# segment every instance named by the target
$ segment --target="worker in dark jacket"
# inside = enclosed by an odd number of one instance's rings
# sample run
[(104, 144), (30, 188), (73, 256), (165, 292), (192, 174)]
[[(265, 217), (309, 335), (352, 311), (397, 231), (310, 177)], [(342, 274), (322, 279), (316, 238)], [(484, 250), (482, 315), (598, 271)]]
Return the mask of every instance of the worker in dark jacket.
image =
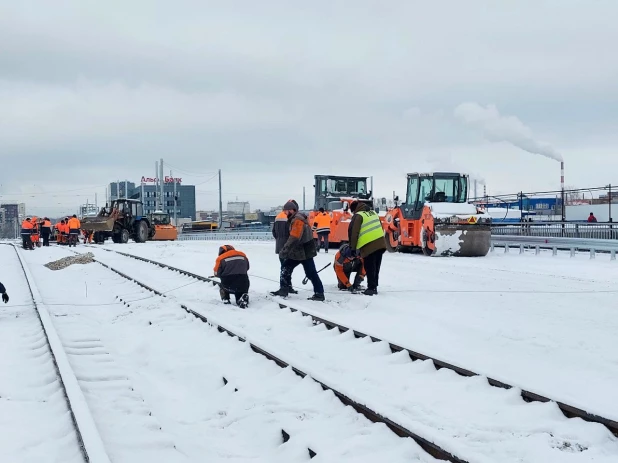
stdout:
[(370, 210), (366, 204), (357, 201), (353, 201), (350, 206), (350, 211), (354, 214), (351, 220), (348, 230), (349, 243), (351, 251), (356, 255), (360, 255), (363, 259), (365, 270), (367, 274), (368, 286), (363, 294), (372, 296), (377, 294), (378, 283), (382, 257), (386, 249), (383, 229), (378, 214), (374, 211)]
[(8, 303), (9, 301), (9, 297), (6, 291), (6, 289), (4, 285), (0, 282), (0, 293), (2, 296), (2, 300), (4, 303)]
[[(335, 256), (334, 269), (337, 277), (339, 289), (354, 292), (358, 291), (365, 276), (365, 272), (362, 258), (353, 254), (348, 244), (347, 243), (342, 245), (340, 249)], [(353, 284), (349, 281), (352, 273), (356, 273)]]
[(283, 209), (288, 218), (289, 232), (289, 238), (279, 253), (280, 257), (284, 259), (280, 275), (280, 290), (270, 293), (276, 296), (287, 297), (289, 293), (289, 289), (292, 285), (291, 279), (293, 271), (298, 265), (302, 265), (305, 271), (306, 276), (312, 283), (314, 291), (314, 295), (308, 300), (320, 301), (324, 301), (324, 288), (317, 272), (313, 258), (317, 255), (315, 242), (312, 231), (306, 216), (298, 212), (298, 205), (296, 201), (290, 200), (285, 204)]
[[(276, 217), (273, 225), (272, 234), (275, 239), (275, 253), (279, 255), (280, 267), (280, 273), (281, 273), (285, 259), (281, 257), (280, 253), (282, 248), (283, 248), (289, 237), (289, 227), (287, 214), (282, 210)], [(290, 286), (288, 289), (288, 293), (296, 294), (299, 293)], [(296, 203), (293, 199), (289, 201)], [(296, 206), (298, 208), (297, 203)]]
[(243, 252), (237, 251), (232, 245), (224, 245), (219, 248), (219, 252), (214, 269), (214, 274), (220, 278), (220, 295), (224, 303), (230, 304), (230, 294), (233, 293), (235, 297), (236, 303), (240, 308), (247, 308), (249, 303), (249, 298), (248, 293), (250, 285), (248, 274), (250, 266), (247, 256)]

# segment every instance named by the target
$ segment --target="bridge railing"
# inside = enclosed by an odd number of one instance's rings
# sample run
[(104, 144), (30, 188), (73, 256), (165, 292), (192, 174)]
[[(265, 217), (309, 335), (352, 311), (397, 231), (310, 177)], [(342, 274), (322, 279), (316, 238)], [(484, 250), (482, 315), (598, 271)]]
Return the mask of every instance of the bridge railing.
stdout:
[(552, 237), (584, 239), (618, 240), (618, 224), (612, 223), (590, 223), (568, 222), (523, 222), (521, 223), (500, 223), (492, 224), (492, 236), (519, 236), (542, 237)]

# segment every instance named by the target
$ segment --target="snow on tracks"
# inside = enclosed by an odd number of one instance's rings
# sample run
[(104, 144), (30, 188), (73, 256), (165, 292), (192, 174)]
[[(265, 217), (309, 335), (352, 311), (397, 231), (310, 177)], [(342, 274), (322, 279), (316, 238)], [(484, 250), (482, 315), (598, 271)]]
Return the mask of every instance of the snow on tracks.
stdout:
[(0, 377), (0, 448), (3, 461), (55, 461), (72, 462), (83, 461), (109, 463), (107, 456), (101, 446), (88, 409), (83, 407), (83, 397), (80, 391), (75, 391), (75, 377), (66, 360), (66, 355), (57, 341), (57, 335), (46, 310), (42, 305), (36, 286), (16, 247), (4, 244), (0, 249), (0, 260), (7, 271), (2, 277), (11, 297), (11, 304), (1, 308), (0, 343), (2, 373)]
[[(381, 425), (374, 424), (358, 415), (352, 408), (343, 406), (331, 392), (325, 392), (314, 380), (298, 378), (290, 369), (282, 369), (255, 353), (247, 343), (241, 343), (181, 310), (170, 298), (156, 297), (98, 265), (82, 269), (70, 268), (53, 273), (54, 286), (73, 285), (62, 297), (74, 297), (85, 292), (84, 283), (88, 282), (88, 301), (100, 301), (99, 306), (81, 307), (68, 305), (55, 312), (60, 334), (80, 333), (85, 348), (102, 349), (92, 340), (96, 334), (145, 400), (149, 409), (188, 461), (262, 462), (266, 463), (304, 461), (310, 457), (309, 449), (316, 453), (316, 461), (351, 462), (383, 462), (434, 461), (409, 439), (400, 439)], [(169, 459), (136, 459), (132, 461), (173, 461)], [(37, 265), (36, 270), (46, 274), (52, 273)], [(50, 290), (47, 297), (61, 297)], [(290, 438), (286, 443), (282, 430)], [(75, 324), (73, 330), (64, 324)]]
[[(379, 354), (363, 354), (358, 343), (349, 343), (354, 334), (321, 337), (307, 334), (307, 324), (300, 321), (295, 326), (281, 316), (277, 317), (272, 311), (264, 312), (260, 305), (259, 310), (242, 311), (234, 310), (217, 311), (217, 317), (228, 326), (233, 323), (249, 333), (251, 338), (272, 352), (285, 352), (287, 357), (317, 378), (326, 378), (329, 384), (346, 385), (339, 390), (354, 390), (356, 398), (376, 410), (390, 410), (387, 414), (405, 425), (411, 423), (411, 429), (431, 438), (440, 445), (476, 461), (546, 461), (567, 458), (571, 461), (612, 460), (618, 452), (617, 440), (600, 426), (587, 424), (579, 420), (567, 420), (560, 413), (555, 403), (526, 405), (521, 399), (521, 390), (508, 391), (491, 388), (484, 378), (466, 379), (447, 371), (436, 372), (431, 362), (411, 362), (407, 354), (384, 357), (392, 352), (387, 343), (379, 343), (371, 348)], [(116, 258), (113, 264), (139, 272), (153, 285), (160, 285), (164, 278), (156, 272), (144, 272), (139, 265), (131, 265)], [(545, 399), (528, 393), (528, 398), (539, 400)], [(356, 367), (365, 363), (365, 369)], [(255, 297), (252, 306), (256, 308)], [(377, 362), (367, 361), (376, 358)]]

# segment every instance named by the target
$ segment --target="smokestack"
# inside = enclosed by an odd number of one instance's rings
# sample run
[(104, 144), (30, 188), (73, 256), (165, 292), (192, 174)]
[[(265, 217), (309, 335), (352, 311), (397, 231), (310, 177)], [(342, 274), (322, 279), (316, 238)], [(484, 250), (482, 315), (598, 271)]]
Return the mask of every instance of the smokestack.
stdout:
[(474, 181), (474, 198), (476, 201), (478, 197), (477, 190), (478, 183), (476, 179)]
[(561, 183), (562, 209), (562, 222), (565, 222), (566, 218), (566, 212), (565, 195), (565, 191), (564, 170), (564, 161), (560, 161), (561, 167)]

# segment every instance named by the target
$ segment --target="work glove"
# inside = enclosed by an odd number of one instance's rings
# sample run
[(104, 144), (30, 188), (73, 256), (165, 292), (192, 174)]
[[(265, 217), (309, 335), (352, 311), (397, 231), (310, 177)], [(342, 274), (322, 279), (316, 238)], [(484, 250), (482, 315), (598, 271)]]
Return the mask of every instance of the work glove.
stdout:
[(9, 297), (7, 293), (6, 292), (2, 294), (2, 299), (5, 304), (9, 302)]

